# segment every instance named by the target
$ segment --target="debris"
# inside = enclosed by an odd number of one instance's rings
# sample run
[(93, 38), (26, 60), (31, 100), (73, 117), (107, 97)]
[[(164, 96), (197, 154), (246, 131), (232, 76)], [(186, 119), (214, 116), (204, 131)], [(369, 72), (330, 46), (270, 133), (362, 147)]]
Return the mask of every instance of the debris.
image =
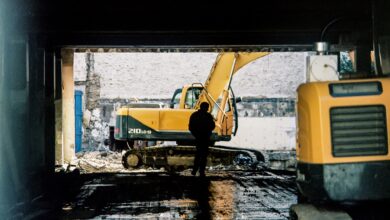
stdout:
[(82, 173), (105, 172), (126, 172), (126, 171), (123, 167), (120, 160), (117, 159), (121, 157), (120, 154), (121, 153), (109, 151), (92, 151), (90, 152), (84, 152), (82, 156), (77, 158), (73, 163), (77, 164), (78, 168), (80, 169)]
[(83, 125), (84, 127), (88, 127), (91, 119), (91, 113), (90, 111), (86, 109), (83, 114)]
[(290, 159), (290, 157), (294, 156), (296, 155), (293, 155), (291, 151), (271, 151), (269, 154), (269, 160), (275, 160), (282, 161), (286, 161)]
[(334, 219), (345, 220), (352, 220), (352, 219), (349, 214), (345, 211), (340, 209), (332, 209), (320, 207), (315, 207), (314, 205), (308, 204), (294, 204), (296, 205), (292, 205), (291, 210), (293, 214), (295, 214), (294, 218), (299, 219), (306, 220), (317, 219), (330, 220)]
[(234, 159), (234, 163), (238, 165), (250, 165), (254, 162), (252, 162), (252, 158), (249, 156), (241, 154), (240, 154)]
[(63, 206), (62, 209), (62, 210), (67, 211), (71, 211), (72, 210), (72, 206), (69, 204), (67, 204)]

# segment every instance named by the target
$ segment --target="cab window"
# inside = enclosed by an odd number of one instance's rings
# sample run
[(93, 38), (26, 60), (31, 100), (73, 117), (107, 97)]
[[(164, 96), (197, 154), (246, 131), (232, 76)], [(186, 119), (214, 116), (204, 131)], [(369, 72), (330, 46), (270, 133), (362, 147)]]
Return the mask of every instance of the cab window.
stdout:
[(202, 90), (202, 88), (196, 88), (192, 87), (194, 88), (188, 88), (185, 100), (185, 107), (186, 109), (190, 109), (194, 108), (195, 105), (197, 101)]
[(182, 92), (182, 89), (177, 89), (174, 94), (171, 100), (170, 107), (171, 108), (178, 109), (180, 105), (180, 100)]

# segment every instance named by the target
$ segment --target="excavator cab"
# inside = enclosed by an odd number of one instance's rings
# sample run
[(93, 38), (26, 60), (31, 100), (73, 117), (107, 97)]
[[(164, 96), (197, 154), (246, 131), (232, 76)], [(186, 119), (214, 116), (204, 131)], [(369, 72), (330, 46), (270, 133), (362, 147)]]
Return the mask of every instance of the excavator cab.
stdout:
[(170, 108), (175, 109), (193, 109), (195, 106), (203, 89), (203, 86), (199, 83), (195, 83), (197, 84), (188, 85), (176, 90), (175, 91), (172, 97), (170, 104)]
[[(235, 136), (238, 126), (238, 121), (237, 119), (238, 115), (236, 107), (237, 100), (240, 101), (240, 99), (236, 99), (233, 92), (230, 87), (230, 92), (221, 94), (221, 96), (216, 100), (211, 100), (213, 106), (210, 112), (213, 116), (216, 121), (216, 126), (220, 128), (220, 132), (219, 135), (223, 135), (227, 136), (233, 133)], [(173, 95), (170, 104), (170, 108), (177, 109), (195, 109), (200, 96), (204, 89), (204, 86), (200, 83), (193, 83), (195, 84), (188, 85), (176, 90)], [(223, 108), (220, 106), (224, 106)]]
[(187, 91), (185, 95), (185, 101), (184, 108), (187, 109), (193, 109), (195, 106), (203, 89), (203, 87), (196, 86), (192, 86), (187, 89)]

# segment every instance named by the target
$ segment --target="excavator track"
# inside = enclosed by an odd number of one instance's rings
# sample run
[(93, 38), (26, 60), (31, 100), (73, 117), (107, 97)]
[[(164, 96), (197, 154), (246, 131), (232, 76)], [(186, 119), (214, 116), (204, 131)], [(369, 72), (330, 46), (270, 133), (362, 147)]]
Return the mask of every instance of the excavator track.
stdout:
[[(125, 152), (122, 157), (122, 164), (127, 169), (132, 169), (137, 168), (143, 165), (144, 166), (158, 168), (164, 167), (166, 169), (171, 170), (186, 169), (193, 166), (193, 162), (196, 151), (195, 146), (179, 146), (174, 145), (172, 146), (158, 146), (146, 147), (138, 149), (132, 149)], [(264, 162), (264, 158), (262, 154), (255, 150), (238, 148), (223, 146), (213, 146), (209, 147), (208, 162), (208, 166), (229, 165), (239, 165), (254, 169), (260, 162)]]

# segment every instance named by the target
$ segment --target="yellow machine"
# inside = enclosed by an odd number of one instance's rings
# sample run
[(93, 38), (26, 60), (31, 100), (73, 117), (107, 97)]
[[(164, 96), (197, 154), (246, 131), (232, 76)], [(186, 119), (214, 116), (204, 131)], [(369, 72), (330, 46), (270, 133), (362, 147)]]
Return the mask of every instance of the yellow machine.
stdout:
[[(362, 79), (320, 82), (312, 82), (301, 85), (298, 89), (297, 106), (297, 184), (302, 200), (316, 201), (321, 200), (330, 200), (334, 202), (353, 202), (375, 200), (390, 199), (390, 157), (389, 153), (390, 97), (390, 72), (390, 27), (388, 22), (390, 17), (386, 10), (390, 7), (389, 1), (378, 1), (374, 11), (375, 15), (372, 58), (374, 58), (375, 74), (368, 71), (362, 73), (367, 79)], [(365, 59), (370, 60), (369, 53)]]
[(131, 108), (129, 107), (122, 107), (117, 112), (115, 135), (115, 139), (117, 143), (123, 142), (132, 147), (132, 141), (137, 140), (167, 140), (187, 143), (195, 139), (188, 130), (188, 124), (191, 114), (198, 109), (201, 102), (208, 102), (210, 105), (210, 111), (214, 117), (216, 127), (211, 137), (212, 141), (230, 140), (234, 126), (233, 117), (235, 110), (235, 98), (230, 86), (233, 76), (239, 69), (252, 61), (268, 54), (264, 52), (257, 52), (255, 53), (222, 53), (218, 55), (216, 60), (204, 85), (198, 83), (184, 87), (180, 90), (176, 91), (172, 100), (171, 107), (178, 107), (174, 109)]
[(297, 117), (297, 157), (298, 161), (297, 170), (297, 179), (298, 187), (303, 197), (313, 200), (349, 201), (364, 200), (374, 200), (390, 198), (390, 162), (388, 132), (387, 127), (390, 123), (389, 111), (390, 107), (390, 79), (384, 78), (383, 79), (350, 80), (334, 82), (317, 82), (304, 84), (298, 88)]

